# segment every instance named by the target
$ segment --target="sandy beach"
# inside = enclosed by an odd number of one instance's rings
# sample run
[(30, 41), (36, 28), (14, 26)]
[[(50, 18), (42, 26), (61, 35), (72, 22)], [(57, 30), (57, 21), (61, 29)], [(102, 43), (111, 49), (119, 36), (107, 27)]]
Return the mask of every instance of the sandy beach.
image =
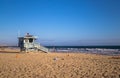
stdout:
[(32, 53), (34, 52), (28, 53), (19, 53), (10, 51), (8, 52), (4, 51), (0, 51), (0, 78), (120, 78), (120, 56), (113, 56), (99, 55), (93, 54), (75, 53), (37, 53), (39, 52)]

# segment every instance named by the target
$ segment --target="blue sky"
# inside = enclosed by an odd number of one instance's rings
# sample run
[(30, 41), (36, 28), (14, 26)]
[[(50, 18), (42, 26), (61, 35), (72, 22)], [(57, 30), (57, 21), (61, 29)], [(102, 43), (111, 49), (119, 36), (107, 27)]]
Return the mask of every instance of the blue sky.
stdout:
[(120, 45), (120, 0), (0, 0), (0, 43), (2, 44), (15, 45), (17, 44), (17, 32), (20, 31), (20, 35), (24, 37), (24, 34), (28, 32), (31, 34), (39, 36), (38, 41), (39, 42), (44, 45)]

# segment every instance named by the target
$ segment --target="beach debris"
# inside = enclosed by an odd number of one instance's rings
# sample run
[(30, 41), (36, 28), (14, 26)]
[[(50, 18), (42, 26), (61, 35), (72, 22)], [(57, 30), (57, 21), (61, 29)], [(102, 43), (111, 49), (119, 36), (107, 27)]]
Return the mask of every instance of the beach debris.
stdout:
[(57, 60), (64, 60), (64, 58), (60, 58), (56, 57), (52, 59), (56, 61)]
[(56, 57), (52, 59), (55, 61), (59, 59), (60, 58)]

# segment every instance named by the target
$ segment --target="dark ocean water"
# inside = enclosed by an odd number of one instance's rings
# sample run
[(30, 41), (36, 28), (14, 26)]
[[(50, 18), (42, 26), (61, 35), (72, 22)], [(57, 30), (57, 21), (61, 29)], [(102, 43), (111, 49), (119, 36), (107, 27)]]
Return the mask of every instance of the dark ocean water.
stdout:
[(46, 46), (49, 50), (51, 52), (70, 52), (83, 53), (89, 53), (96, 54), (109, 55), (120, 55), (120, 46)]
[(45, 46), (48, 48), (95, 48), (108, 49), (120, 49), (120, 46)]

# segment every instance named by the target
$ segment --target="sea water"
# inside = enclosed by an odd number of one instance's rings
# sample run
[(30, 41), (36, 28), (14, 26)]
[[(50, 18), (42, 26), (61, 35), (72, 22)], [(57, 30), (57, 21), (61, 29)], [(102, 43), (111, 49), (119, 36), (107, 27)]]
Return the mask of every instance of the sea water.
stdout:
[(49, 50), (51, 52), (65, 52), (63, 53), (68, 52), (81, 53), (90, 53), (97, 54), (110, 55), (120, 55), (120, 46), (46, 46)]

